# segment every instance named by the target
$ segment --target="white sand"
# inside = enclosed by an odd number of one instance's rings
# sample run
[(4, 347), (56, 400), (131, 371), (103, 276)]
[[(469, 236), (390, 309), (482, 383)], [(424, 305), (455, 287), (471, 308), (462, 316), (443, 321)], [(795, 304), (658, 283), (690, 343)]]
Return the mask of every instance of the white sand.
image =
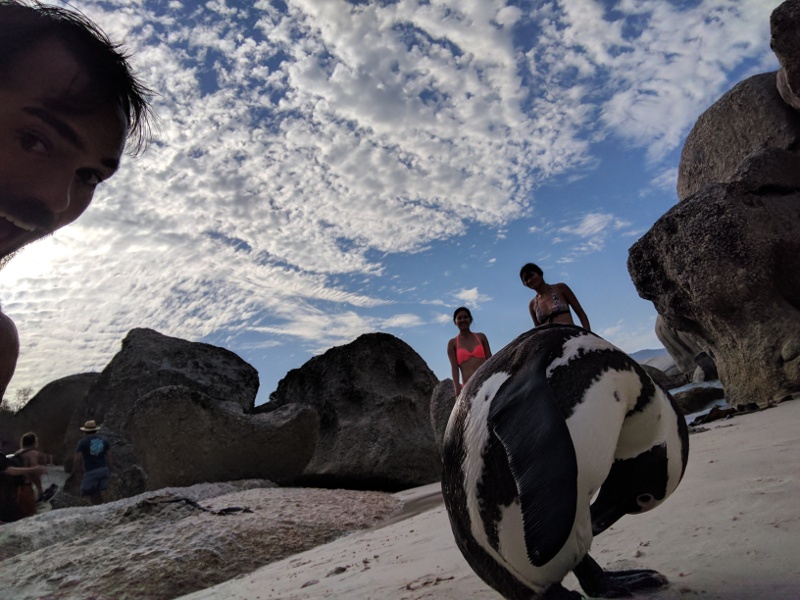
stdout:
[[(651, 513), (626, 517), (595, 540), (592, 555), (607, 568), (653, 568), (665, 574), (672, 583), (667, 589), (640, 595), (655, 600), (695, 598), (705, 600), (775, 600), (800, 599), (800, 402), (794, 401), (767, 410), (708, 425), (709, 430), (691, 436), (690, 460), (685, 477), (675, 494)], [(430, 509), (425, 503), (437, 502), (438, 484), (403, 493), (409, 498), (418, 500), (407, 505), (409, 516), (375, 529), (357, 533), (269, 565), (247, 575), (182, 598), (186, 599), (293, 600), (320, 598), (367, 599), (496, 599), (500, 597), (472, 572), (454, 544), (447, 517), (441, 503)], [(564, 582), (568, 588), (579, 589), (571, 574)]]

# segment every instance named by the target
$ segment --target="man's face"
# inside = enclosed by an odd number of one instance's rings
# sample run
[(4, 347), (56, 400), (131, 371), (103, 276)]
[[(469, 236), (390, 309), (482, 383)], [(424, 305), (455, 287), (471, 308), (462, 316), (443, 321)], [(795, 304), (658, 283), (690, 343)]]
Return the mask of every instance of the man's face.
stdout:
[(66, 103), (58, 101), (83, 89), (89, 80), (79, 64), (58, 40), (48, 38), (17, 58), (6, 78), (0, 81), (0, 262), (21, 247), (52, 232), (78, 218), (89, 205), (97, 185), (117, 171), (126, 138), (126, 121), (120, 109), (110, 105), (80, 114), (70, 111)]

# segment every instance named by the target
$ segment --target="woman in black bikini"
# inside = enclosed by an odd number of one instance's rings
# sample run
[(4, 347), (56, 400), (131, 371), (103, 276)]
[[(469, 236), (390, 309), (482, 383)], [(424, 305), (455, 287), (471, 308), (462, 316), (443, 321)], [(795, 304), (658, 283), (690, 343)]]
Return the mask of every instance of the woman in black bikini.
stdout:
[(536, 265), (528, 262), (520, 271), (520, 277), (524, 286), (534, 290), (538, 294), (529, 302), (529, 311), (535, 326), (550, 323), (575, 324), (569, 307), (574, 311), (584, 329), (590, 330), (589, 320), (576, 297), (567, 284), (563, 283), (548, 284), (544, 281), (542, 270)]
[[(448, 342), (447, 351), (451, 366), (455, 395), (459, 395), (463, 386), (478, 368), (482, 364), (492, 355), (487, 338), (483, 333), (474, 333), (469, 330), (473, 320), (470, 311), (464, 307), (459, 307), (454, 313), (453, 320), (459, 330), (459, 334)], [(459, 383), (459, 370), (464, 383)]]

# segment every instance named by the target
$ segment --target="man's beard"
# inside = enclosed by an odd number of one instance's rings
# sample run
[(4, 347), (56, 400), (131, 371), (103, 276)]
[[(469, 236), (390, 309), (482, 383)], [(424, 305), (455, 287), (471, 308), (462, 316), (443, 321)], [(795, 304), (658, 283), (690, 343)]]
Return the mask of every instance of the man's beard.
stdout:
[[(0, 217), (3, 221), (3, 229), (9, 237), (16, 237), (21, 234), (14, 246), (7, 250), (8, 254), (0, 255), (0, 270), (26, 245), (57, 229), (57, 216), (45, 205), (37, 199), (19, 196), (12, 193), (4, 193), (4, 190), (0, 189)], [(33, 228), (34, 234), (26, 230)]]
[(0, 271), (2, 271), (9, 261), (20, 252), (20, 250), (16, 250), (2, 257), (0, 257)]

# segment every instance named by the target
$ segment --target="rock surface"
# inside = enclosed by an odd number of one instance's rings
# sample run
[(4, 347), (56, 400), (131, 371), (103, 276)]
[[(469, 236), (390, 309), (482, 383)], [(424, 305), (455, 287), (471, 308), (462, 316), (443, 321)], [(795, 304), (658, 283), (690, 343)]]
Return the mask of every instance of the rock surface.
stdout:
[(655, 326), (655, 331), (656, 335), (675, 362), (680, 372), (686, 376), (694, 372), (698, 365), (694, 357), (705, 350), (700, 342), (684, 332), (676, 331), (667, 326), (662, 315), (657, 316)]
[[(667, 327), (691, 340), (713, 358), (730, 404), (756, 403), (761, 407), (800, 395), (800, 258), (800, 114), (779, 91), (775, 73), (765, 73), (741, 82), (701, 115), (687, 139), (679, 165), (678, 195), (681, 202), (667, 213), (629, 251), (628, 269), (641, 297), (652, 300)], [(780, 61), (785, 86), (795, 95), (800, 67), (800, 0), (787, 0), (772, 13), (772, 46)], [(710, 378), (714, 371), (705, 364), (701, 378)]]
[(783, 3), (774, 10), (770, 18), (771, 36), (771, 47), (781, 65), (777, 78), (777, 86), (782, 99), (796, 110), (800, 110), (800, 63), (797, 59), (800, 54), (800, 38), (797, 34), (800, 23), (800, 0), (791, 0)]
[[(200, 391), (210, 397), (222, 401), (235, 402), (248, 412), (253, 408), (259, 385), (258, 372), (233, 352), (213, 345), (189, 341), (164, 335), (151, 329), (132, 329), (123, 340), (121, 349), (103, 371), (87, 397), (87, 418), (93, 418), (99, 423), (121, 423), (125, 421), (131, 408), (137, 399), (158, 388), (169, 386), (182, 386)], [(83, 424), (84, 416), (79, 416), (75, 425)]]
[(649, 232), (630, 249), (628, 268), (640, 295), (652, 301), (669, 326), (703, 340), (714, 356), (730, 404), (755, 402), (762, 406), (800, 392), (800, 268), (800, 189), (793, 191), (768, 187), (751, 189), (742, 182), (710, 186), (675, 206), (655, 224)]
[(707, 352), (700, 352), (695, 358), (698, 365), (691, 378), (691, 383), (696, 383), (712, 381), (717, 381), (719, 378), (715, 362), (711, 356), (709, 356)]
[(716, 400), (720, 400), (725, 398), (725, 392), (723, 388), (714, 386), (699, 386), (683, 391), (672, 393), (676, 403), (684, 414), (687, 415), (701, 410)]
[(731, 182), (745, 159), (756, 152), (769, 148), (781, 150), (797, 155), (800, 151), (800, 113), (784, 102), (777, 89), (775, 72), (753, 76), (737, 85), (701, 115), (688, 137), (682, 151), (678, 174), (677, 191), (679, 200), (684, 201), (710, 184)]
[(288, 373), (279, 383), (269, 402), (257, 408), (256, 412), (269, 412), (290, 403), (311, 405), (320, 416), (320, 434), (316, 453), (298, 482), (307, 485), (393, 491), (437, 481), (440, 473), (440, 460), (430, 422), (430, 397), (438, 380), (419, 355), (402, 340), (385, 333), (364, 334), (349, 344), (333, 348)]
[(65, 377), (48, 383), (17, 412), (13, 414), (0, 414), (0, 429), (3, 439), (13, 441), (13, 448), (9, 450), (3, 447), (3, 451), (14, 451), (18, 449), (18, 441), (25, 432), (32, 431), (37, 434), (39, 441), (39, 451), (53, 456), (53, 461), (57, 464), (63, 464), (66, 457), (64, 443), (67, 428), (77, 407), (81, 405), (89, 389), (99, 377), (99, 373), (85, 373)]
[(431, 398), (430, 414), (431, 424), (434, 434), (436, 447), (441, 449), (445, 431), (450, 415), (455, 404), (456, 398), (452, 379), (448, 378), (438, 383), (434, 389)]
[[(115, 500), (167, 485), (204, 481), (230, 481), (238, 472), (247, 477), (276, 478), (286, 482), (301, 473), (316, 444), (318, 421), (310, 409), (287, 409), (281, 414), (270, 417), (250, 415), (258, 387), (257, 371), (232, 352), (210, 345), (173, 338), (148, 329), (133, 329), (123, 341), (121, 350), (104, 369), (73, 416), (65, 441), (67, 451), (72, 453), (82, 434), (78, 428), (89, 418), (102, 426), (101, 433), (112, 445), (112, 476), (106, 498)], [(273, 435), (285, 442), (294, 455), (275, 453), (271, 443), (261, 452), (252, 453), (256, 440), (262, 443)], [(77, 496), (79, 481), (71, 477), (65, 491)], [(202, 460), (218, 449), (221, 454), (213, 460)], [(237, 453), (239, 462), (249, 466), (231, 467)], [(251, 443), (241, 442), (243, 437), (252, 437)], [(71, 471), (72, 465), (69, 459), (65, 466)]]
[(4, 598), (25, 599), (54, 598), (106, 599), (127, 598), (169, 599), (213, 585), (252, 571), (265, 564), (327, 542), (353, 530), (370, 527), (399, 511), (401, 501), (384, 493), (335, 490), (265, 488), (270, 482), (250, 480), (238, 482), (165, 489), (95, 507), (80, 507), (48, 512), (3, 526), (0, 541), (0, 586)]
[(686, 379), (681, 373), (676, 377), (671, 377), (659, 369), (650, 365), (644, 364), (640, 365), (656, 384), (667, 390), (678, 387), (686, 383)]
[(267, 479), (279, 483), (290, 482), (301, 473), (314, 454), (319, 428), (319, 418), (313, 408), (291, 404), (267, 414), (249, 415), (236, 402), (217, 402), (199, 391), (180, 386), (160, 388), (136, 400), (126, 427), (130, 439), (135, 441), (141, 466), (146, 474), (146, 489), (154, 490), (169, 486), (185, 486), (208, 481), (225, 481), (254, 478)]

